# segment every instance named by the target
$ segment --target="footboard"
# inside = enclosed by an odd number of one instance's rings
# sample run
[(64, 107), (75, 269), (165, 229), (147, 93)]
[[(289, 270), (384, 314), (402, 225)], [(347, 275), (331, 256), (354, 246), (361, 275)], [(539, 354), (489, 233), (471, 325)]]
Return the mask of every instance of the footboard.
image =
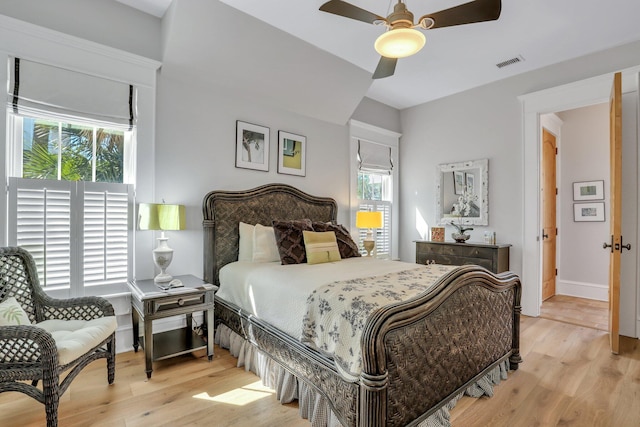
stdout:
[(363, 337), (363, 371), (361, 383), (360, 425), (404, 426), (417, 424), (500, 363), (509, 358), (510, 368), (515, 370), (521, 361), (519, 351), (519, 328), (521, 285), (517, 276), (511, 273), (496, 276), (478, 266), (466, 266), (451, 272), (429, 293), (418, 299), (378, 310), (368, 324)]

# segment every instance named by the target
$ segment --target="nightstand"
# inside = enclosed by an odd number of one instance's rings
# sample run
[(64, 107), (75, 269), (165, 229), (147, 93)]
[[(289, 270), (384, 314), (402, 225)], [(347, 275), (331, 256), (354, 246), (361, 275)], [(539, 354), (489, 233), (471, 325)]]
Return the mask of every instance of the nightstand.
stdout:
[[(218, 287), (190, 275), (174, 277), (182, 282), (183, 287), (164, 290), (157, 286), (152, 279), (146, 280), (136, 280), (128, 283), (132, 296), (132, 307), (133, 341), (134, 351), (138, 351), (139, 344), (143, 346), (145, 353), (145, 368), (148, 379), (152, 374), (152, 364), (154, 360), (160, 360), (206, 348), (209, 361), (213, 358), (214, 298), (214, 293)], [(187, 327), (154, 334), (152, 326), (153, 320), (185, 314)], [(203, 310), (207, 329), (206, 337), (198, 335), (193, 329), (193, 313)], [(144, 341), (140, 343), (139, 332), (139, 324), (141, 320), (144, 325)]]

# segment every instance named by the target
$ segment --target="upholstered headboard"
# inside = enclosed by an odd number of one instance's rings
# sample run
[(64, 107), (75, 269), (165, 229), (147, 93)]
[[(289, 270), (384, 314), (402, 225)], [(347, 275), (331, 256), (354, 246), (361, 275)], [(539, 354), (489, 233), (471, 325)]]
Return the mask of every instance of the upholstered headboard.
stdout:
[(312, 196), (286, 184), (269, 184), (249, 190), (243, 191), (211, 191), (203, 199), (204, 255), (204, 280), (219, 286), (218, 271), (225, 265), (238, 259), (239, 231), (239, 222), (271, 226), (273, 220), (289, 220), (305, 218), (309, 218), (315, 221), (337, 221), (337, 204), (333, 198)]

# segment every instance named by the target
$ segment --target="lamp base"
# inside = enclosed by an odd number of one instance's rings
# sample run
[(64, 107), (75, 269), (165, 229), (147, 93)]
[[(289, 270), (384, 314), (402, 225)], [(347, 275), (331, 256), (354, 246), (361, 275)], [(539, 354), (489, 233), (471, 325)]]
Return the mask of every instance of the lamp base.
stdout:
[(375, 246), (375, 241), (371, 240), (364, 240), (363, 243), (363, 245), (365, 249), (367, 252), (367, 257), (371, 257), (371, 253), (373, 250)]
[(170, 282), (173, 278), (172, 276), (166, 273), (166, 271), (172, 260), (173, 254), (173, 249), (169, 247), (167, 242), (168, 238), (164, 237), (164, 231), (161, 237), (158, 238), (158, 245), (153, 251), (153, 259), (155, 264), (161, 271), (154, 279), (154, 283), (163, 283)]
[(166, 273), (162, 273), (161, 271), (154, 279), (154, 283), (166, 283), (171, 281), (172, 279), (173, 281), (173, 276), (170, 275)]

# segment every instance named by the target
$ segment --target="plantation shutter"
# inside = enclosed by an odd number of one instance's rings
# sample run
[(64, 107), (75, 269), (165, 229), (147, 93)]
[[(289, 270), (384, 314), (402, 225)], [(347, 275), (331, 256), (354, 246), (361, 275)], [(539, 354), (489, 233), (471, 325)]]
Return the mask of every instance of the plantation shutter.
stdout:
[(80, 194), (83, 198), (83, 229), (83, 278), (84, 286), (106, 285), (116, 283), (126, 283), (128, 276), (128, 254), (130, 245), (128, 232), (129, 226), (129, 209), (132, 199), (132, 186), (124, 184), (98, 183), (79, 182)]
[[(388, 201), (383, 201), (361, 200), (359, 207), (359, 211), (382, 211), (383, 223), (381, 228), (374, 230), (375, 250), (377, 258), (391, 258), (392, 243), (391, 228), (392, 203)], [(367, 231), (366, 229), (359, 229), (359, 240), (361, 243), (365, 239)]]
[(131, 269), (128, 261), (132, 246), (130, 228), (130, 219), (133, 203), (133, 186), (129, 184), (99, 183), (16, 178), (12, 176), (9, 180), (9, 244), (23, 247), (34, 256), (41, 285), (45, 288), (65, 289), (74, 288), (76, 296), (83, 293), (82, 287), (126, 283)]
[(8, 98), (9, 108), (14, 114), (41, 117), (64, 122), (70, 118), (81, 117), (99, 123), (107, 123), (112, 130), (115, 124), (130, 130), (135, 124), (136, 91), (132, 85), (83, 73), (19, 58), (10, 58)]
[(73, 182), (15, 178), (9, 178), (10, 196), (10, 205), (9, 244), (13, 246), (20, 246), (29, 251), (35, 259), (41, 286), (46, 288), (61, 287), (66, 288), (70, 287), (72, 242), (71, 217), (75, 194)]

